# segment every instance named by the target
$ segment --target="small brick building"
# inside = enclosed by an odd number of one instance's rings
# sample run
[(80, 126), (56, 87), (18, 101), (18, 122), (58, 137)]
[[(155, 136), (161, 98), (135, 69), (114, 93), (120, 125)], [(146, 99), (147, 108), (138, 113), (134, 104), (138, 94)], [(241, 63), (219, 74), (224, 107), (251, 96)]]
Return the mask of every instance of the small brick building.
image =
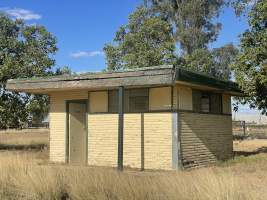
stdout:
[(231, 158), (233, 149), (232, 138), (231, 96), (238, 96), (242, 94), (235, 83), (220, 80), (207, 76), (171, 66), (158, 66), (160, 67), (142, 68), (134, 70), (114, 72), (88, 73), (75, 76), (59, 76), (42, 78), (9, 80), (7, 86), (8, 90), (38, 94), (46, 94), (50, 96), (50, 162), (57, 162), (75, 164), (84, 164), (96, 166), (127, 167), (145, 169), (180, 169), (208, 165), (217, 161)]

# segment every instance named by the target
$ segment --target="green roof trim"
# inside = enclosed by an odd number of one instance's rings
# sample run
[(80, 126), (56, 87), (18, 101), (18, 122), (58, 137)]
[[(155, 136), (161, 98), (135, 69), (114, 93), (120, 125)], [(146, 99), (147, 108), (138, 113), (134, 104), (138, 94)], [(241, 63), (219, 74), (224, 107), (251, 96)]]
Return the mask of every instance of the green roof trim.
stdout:
[(194, 84), (207, 86), (216, 88), (224, 90), (231, 91), (235, 92), (242, 93), (242, 92), (239, 88), (237, 83), (230, 81), (226, 81), (219, 79), (206, 75), (199, 73), (190, 71), (180, 68), (176, 68), (176, 72), (175, 77), (176, 77), (176, 81), (182, 81), (192, 83)]

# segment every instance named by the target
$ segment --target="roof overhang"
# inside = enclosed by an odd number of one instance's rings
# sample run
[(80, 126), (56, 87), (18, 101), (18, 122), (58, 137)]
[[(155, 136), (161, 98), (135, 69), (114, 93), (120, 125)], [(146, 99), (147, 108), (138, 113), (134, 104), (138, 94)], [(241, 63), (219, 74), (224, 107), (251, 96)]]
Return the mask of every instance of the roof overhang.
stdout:
[(7, 89), (18, 92), (37, 93), (47, 94), (51, 92), (57, 91), (76, 90), (94, 90), (111, 89), (116, 88), (120, 86), (124, 86), (125, 88), (138, 87), (150, 87), (166, 85), (173, 85), (173, 67), (166, 66), (164, 67), (150, 68), (146, 68), (138, 70), (133, 70), (114, 72), (89, 73), (76, 76), (57, 76), (41, 78), (29, 79), (18, 79), (8, 80), (7, 85)]
[(56, 76), (39, 78), (23, 79), (18, 79), (8, 80), (7, 85), (7, 89), (12, 91), (32, 93), (47, 94), (58, 91), (86, 90), (91, 91), (96, 90), (113, 89), (123, 85), (126, 88), (152, 87), (161, 86), (168, 86), (177, 84), (186, 85), (195, 88), (211, 90), (215, 90), (237, 96), (241, 96), (242, 94), (236, 83), (229, 81), (223, 81), (212, 77), (178, 68), (172, 66), (166, 66), (143, 68), (133, 70), (114, 72), (89, 73), (73, 76)]
[(226, 81), (202, 74), (190, 71), (179, 68), (177, 68), (176, 71), (176, 83), (189, 86), (193, 88), (207, 90), (211, 90), (230, 94), (234, 96), (242, 96), (243, 92), (241, 91), (236, 83), (231, 81)]

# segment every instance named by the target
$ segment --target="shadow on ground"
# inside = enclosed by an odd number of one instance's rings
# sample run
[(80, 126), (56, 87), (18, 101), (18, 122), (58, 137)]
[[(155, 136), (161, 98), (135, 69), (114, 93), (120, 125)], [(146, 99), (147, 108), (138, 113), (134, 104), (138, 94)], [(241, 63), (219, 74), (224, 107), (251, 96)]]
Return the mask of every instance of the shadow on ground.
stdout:
[(17, 144), (19, 145), (9, 144), (0, 144), (0, 150), (42, 150), (47, 148), (47, 145), (45, 144), (37, 144), (23, 145)]
[(256, 150), (254, 151), (236, 151), (232, 152), (234, 153), (234, 156), (246, 156), (244, 157), (255, 155), (261, 153), (267, 153), (267, 147), (261, 147)]

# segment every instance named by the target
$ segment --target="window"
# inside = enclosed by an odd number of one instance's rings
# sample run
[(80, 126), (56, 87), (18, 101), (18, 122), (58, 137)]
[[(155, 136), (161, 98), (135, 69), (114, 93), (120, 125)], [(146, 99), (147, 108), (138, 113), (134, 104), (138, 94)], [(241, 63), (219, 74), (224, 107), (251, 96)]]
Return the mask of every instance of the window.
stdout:
[(200, 112), (211, 113), (218, 114), (222, 113), (222, 95), (220, 94), (214, 93), (210, 93), (204, 92), (197, 90), (193, 90), (193, 96), (192, 94), (193, 100), (193, 111)]
[(210, 96), (211, 95), (207, 94), (202, 93), (201, 98), (201, 112), (210, 112)]
[(222, 95), (220, 94), (211, 94), (210, 97), (210, 103), (211, 109), (210, 107), (211, 113), (219, 114), (222, 113)]
[(108, 94), (108, 112), (118, 112), (118, 91), (116, 90), (111, 90), (113, 91), (109, 91)]
[[(129, 89), (124, 91), (124, 112), (144, 112), (148, 111), (149, 107), (149, 90), (147, 89)], [(108, 106), (108, 111), (111, 112), (118, 112), (118, 91), (116, 90), (111, 90), (113, 91), (109, 91), (108, 99), (109, 97)]]

